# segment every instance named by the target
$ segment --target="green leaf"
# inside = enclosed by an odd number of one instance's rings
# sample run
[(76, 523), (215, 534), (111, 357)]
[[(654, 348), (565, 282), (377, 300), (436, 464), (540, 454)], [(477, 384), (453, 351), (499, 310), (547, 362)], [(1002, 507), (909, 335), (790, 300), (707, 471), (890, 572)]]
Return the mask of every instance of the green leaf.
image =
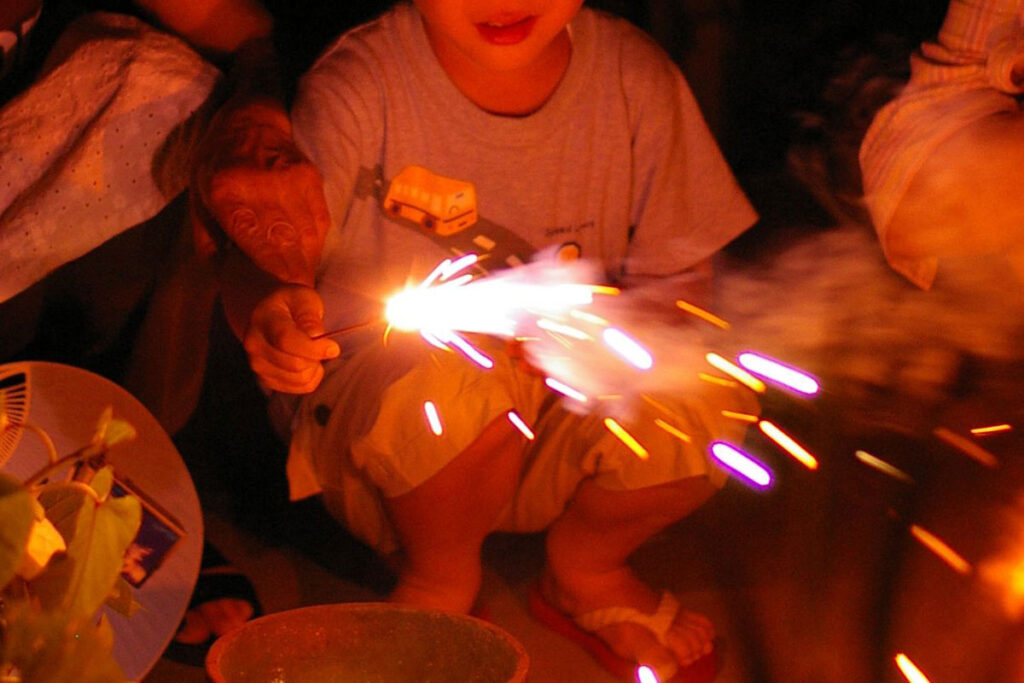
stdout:
[(63, 535), (68, 545), (67, 554), (53, 559), (41, 575), (29, 585), (44, 609), (67, 611), (72, 617), (93, 615), (113, 589), (121, 570), (126, 550), (137, 533), (141, 520), (141, 504), (133, 496), (110, 498), (98, 504), (92, 490), (81, 484), (67, 483), (48, 485), (40, 494), (40, 500), (47, 509), (47, 515)]
[(0, 472), (0, 548), (0, 588), (7, 585), (11, 580), (20, 564), (26, 548), (34, 518), (33, 509), (33, 497), (20, 481), (9, 475)]
[(113, 469), (109, 466), (104, 466), (98, 470), (89, 482), (89, 486), (94, 490), (101, 501), (108, 497), (113, 484)]
[(112, 419), (107, 428), (105, 438), (105, 444), (108, 449), (120, 443), (132, 440), (136, 437), (137, 433), (133, 425), (124, 420), (118, 419)]
[(109, 683), (126, 680), (111, 653), (112, 641), (109, 625), (105, 628), (102, 621), (98, 628), (91, 619), (70, 620), (67, 614), (37, 611), (25, 602), (8, 603), (4, 612), (6, 624), (0, 643), (0, 663), (9, 663), (18, 668), (22, 681), (45, 681), (49, 683)]
[(129, 618), (137, 612), (142, 606), (135, 598), (135, 594), (132, 586), (121, 576), (119, 576), (111, 593), (106, 599), (105, 604), (120, 614)]

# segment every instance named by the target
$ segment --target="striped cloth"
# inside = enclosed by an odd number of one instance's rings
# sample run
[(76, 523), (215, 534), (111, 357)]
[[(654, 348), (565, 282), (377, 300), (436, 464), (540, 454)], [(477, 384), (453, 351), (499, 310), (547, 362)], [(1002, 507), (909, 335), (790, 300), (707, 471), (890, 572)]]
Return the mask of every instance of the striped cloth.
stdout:
[[(938, 264), (936, 258), (908, 259), (888, 252), (886, 234), (895, 209), (917, 172), (938, 145), (962, 128), (979, 119), (998, 112), (1018, 110), (1017, 96), (1024, 91), (1024, 0), (952, 0), (942, 27), (934, 42), (925, 42), (911, 58), (911, 75), (907, 85), (897, 97), (878, 112), (861, 145), (860, 158), (866, 203), (890, 264), (920, 287), (928, 288), (934, 279)], [(1015, 80), (1013, 73), (1015, 67), (1021, 72)]]

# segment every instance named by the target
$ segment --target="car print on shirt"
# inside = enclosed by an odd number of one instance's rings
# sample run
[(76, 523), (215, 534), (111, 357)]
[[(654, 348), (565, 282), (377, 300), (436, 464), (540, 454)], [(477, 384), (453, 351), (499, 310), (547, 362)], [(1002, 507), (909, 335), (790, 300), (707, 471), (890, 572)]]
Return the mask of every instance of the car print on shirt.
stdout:
[[(539, 250), (517, 233), (478, 214), (475, 186), (470, 182), (445, 177), (418, 166), (407, 166), (388, 182), (379, 164), (373, 168), (361, 167), (356, 178), (354, 196), (358, 199), (373, 199), (388, 220), (427, 237), (450, 253), (457, 255), (473, 252), (482, 257), (474, 269), (482, 273), (518, 266), (533, 259)], [(581, 257), (581, 246), (575, 242), (565, 242), (558, 248), (557, 257), (563, 261)], [(432, 192), (437, 198), (437, 204), (433, 203)], [(415, 184), (420, 191), (411, 190)]]
[(475, 187), (471, 182), (454, 179), (436, 174), (423, 167), (412, 165), (404, 168), (392, 179), (384, 199), (384, 208), (390, 214), (404, 217), (420, 224), (424, 229), (433, 231), (442, 236), (450, 235), (473, 225), (478, 219)]

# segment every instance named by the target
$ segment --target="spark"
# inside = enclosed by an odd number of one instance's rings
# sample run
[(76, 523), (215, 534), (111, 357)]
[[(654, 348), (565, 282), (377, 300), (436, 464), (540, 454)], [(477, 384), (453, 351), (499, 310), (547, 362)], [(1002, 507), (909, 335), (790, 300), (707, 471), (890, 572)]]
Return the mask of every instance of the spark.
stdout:
[(641, 665), (636, 670), (636, 677), (637, 683), (659, 683), (658, 677), (650, 667), (645, 665)]
[(590, 335), (575, 327), (556, 322), (546, 318), (541, 318), (536, 321), (537, 327), (551, 333), (559, 334), (579, 340), (585, 340), (590, 339)]
[(722, 386), (731, 387), (737, 386), (737, 382), (705, 373), (698, 373), (698, 378), (704, 381)]
[(462, 337), (456, 333), (448, 331), (447, 336), (441, 340), (454, 346), (468, 358), (475, 363), (486, 369), (491, 369), (494, 365), (493, 360), (478, 350)]
[(513, 409), (507, 412), (507, 417), (512, 424), (529, 440), (534, 440), (535, 436), (533, 432), (521, 417)]
[(760, 488), (767, 488), (771, 483), (771, 473), (763, 466), (751, 457), (737, 448), (724, 442), (713, 442), (709, 447), (713, 457), (727, 468), (733, 471)]
[(906, 473), (885, 461), (863, 450), (857, 450), (854, 455), (859, 460), (865, 464), (878, 470), (890, 476), (908, 483), (913, 484), (914, 480)]
[(464, 269), (476, 264), (479, 260), (478, 254), (473, 253), (469, 253), (450, 263), (441, 276), (442, 281), (447, 280)]
[(420, 330), (420, 336), (430, 344), (442, 350), (450, 352), (452, 350), (435, 335), (425, 330)]
[(818, 467), (818, 461), (808, 451), (772, 422), (765, 420), (761, 420), (758, 424), (761, 431), (806, 467), (811, 470), (816, 470)]
[(695, 305), (683, 300), (677, 300), (675, 303), (677, 307), (695, 316), (700, 318), (713, 325), (726, 330), (730, 328), (730, 324), (721, 318)]
[(1010, 431), (1013, 429), (1011, 425), (1006, 423), (984, 427), (979, 427), (973, 428), (969, 431), (975, 436), (985, 436), (990, 434)]
[(604, 318), (595, 314), (577, 309), (573, 309), (569, 311), (569, 316), (602, 327), (608, 326), (610, 323)]
[(593, 303), (593, 288), (589, 285), (569, 283), (540, 284), (501, 278), (485, 279), (468, 283), (462, 280), (456, 280), (436, 286), (407, 288), (392, 296), (386, 303), (385, 315), (389, 323), (401, 330), (455, 330), (495, 334), (507, 337), (514, 336), (516, 320), (524, 311), (547, 312), (558, 312)]
[(804, 395), (816, 395), (820, 389), (819, 382), (806, 373), (757, 353), (745, 352), (739, 355), (737, 360), (742, 367), (751, 372)]
[(759, 421), (760, 418), (756, 415), (728, 410), (722, 410), (721, 413), (723, 417), (753, 424)]
[(921, 671), (910, 659), (907, 655), (901, 652), (895, 656), (895, 663), (903, 675), (909, 683), (930, 683), (929, 679)]
[(581, 402), (587, 402), (587, 396), (581, 392), (558, 380), (548, 376), (545, 380), (545, 384), (550, 388), (557, 392)]
[(653, 365), (653, 359), (650, 353), (641, 345), (622, 331), (612, 326), (602, 331), (602, 338), (606, 344), (635, 367), (645, 370), (650, 369)]
[(617, 287), (605, 285), (588, 285), (592, 293), (612, 296), (616, 296), (621, 293), (621, 289)]
[(718, 354), (713, 352), (709, 352), (704, 356), (709, 364), (727, 374), (757, 393), (764, 393), (766, 390), (765, 384), (759, 379), (755, 377)]
[(657, 426), (685, 443), (692, 443), (692, 438), (687, 434), (681, 431), (662, 419), (656, 418), (654, 421)]
[(649, 452), (624, 428), (615, 420), (607, 416), (604, 420), (605, 427), (629, 448), (642, 460), (647, 460), (649, 457)]
[(443, 428), (436, 405), (431, 401), (424, 401), (424, 412), (429, 426), (431, 430), (435, 435), (440, 436), (443, 432)]
[(965, 575), (971, 573), (971, 565), (949, 546), (935, 535), (914, 523), (910, 528), (910, 532), (919, 542), (945, 562), (958, 573)]
[(955, 433), (944, 427), (938, 427), (933, 432), (934, 435), (951, 446), (958, 449), (969, 457), (988, 467), (995, 468), (999, 466), (999, 462), (995, 455), (964, 437)]

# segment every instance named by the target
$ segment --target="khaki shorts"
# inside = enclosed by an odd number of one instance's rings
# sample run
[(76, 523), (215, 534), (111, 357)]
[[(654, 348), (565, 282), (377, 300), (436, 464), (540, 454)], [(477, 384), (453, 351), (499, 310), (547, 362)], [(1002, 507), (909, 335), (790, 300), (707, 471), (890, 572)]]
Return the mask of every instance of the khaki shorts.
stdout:
[[(538, 376), (524, 371), (504, 353), (504, 343), (491, 339), (473, 340), (496, 362), (493, 368), (485, 371), (462, 356), (431, 347), (417, 336), (401, 336), (366, 346), (347, 359), (330, 364), (318, 390), (302, 399), (293, 420), (289, 472), (295, 498), (321, 490), (326, 507), (355, 535), (384, 554), (397, 550), (396, 537), (383, 508), (383, 498), (401, 495), (423, 483), (471, 444), (488, 424), (514, 410), (537, 436), (527, 443), (519, 489), (496, 530), (527, 533), (543, 530), (560, 515), (580, 482), (587, 477), (606, 488), (616, 490), (638, 489), (692, 477), (707, 477), (715, 486), (723, 486), (727, 475), (706, 455), (709, 440), (724, 439), (739, 443), (745, 431), (745, 423), (722, 417), (722, 409), (757, 412), (757, 402), (748, 390), (702, 382), (684, 397), (658, 398), (659, 409), (643, 402), (632, 420), (622, 422), (650, 454), (643, 460), (604, 427), (602, 415), (569, 413)], [(424, 415), (424, 401), (433, 401), (443, 426), (442, 435), (433, 433)], [(653, 423), (658, 416), (692, 439), (688, 444)], [(315, 487), (295, 486), (304, 473), (316, 479)]]

